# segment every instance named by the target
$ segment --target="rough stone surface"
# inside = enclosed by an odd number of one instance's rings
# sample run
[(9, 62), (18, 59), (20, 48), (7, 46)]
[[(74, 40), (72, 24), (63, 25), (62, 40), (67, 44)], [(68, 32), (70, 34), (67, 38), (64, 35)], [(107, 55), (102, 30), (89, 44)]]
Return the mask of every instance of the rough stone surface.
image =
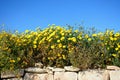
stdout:
[(66, 66), (63, 68), (67, 71), (73, 72), (77, 72), (81, 69), (71, 66)]
[(55, 72), (54, 76), (54, 80), (77, 80), (77, 73), (75, 72)]
[(110, 77), (109, 70), (105, 70), (103, 74), (103, 80), (110, 80)]
[(110, 76), (110, 80), (120, 80), (120, 71), (109, 71)]
[(38, 68), (34, 67), (34, 68), (31, 67), (24, 70), (27, 72), (34, 73), (47, 73), (47, 70), (45, 69)]
[(39, 74), (33, 73), (35, 74), (31, 73), (26, 73), (24, 77), (24, 80), (53, 80), (53, 75), (45, 73), (46, 74)]
[(66, 70), (62, 68), (53, 68), (52, 71), (55, 72), (64, 72)]
[(82, 71), (78, 73), (78, 80), (103, 80), (103, 74), (102, 76), (103, 72), (104, 71), (91, 70), (89, 71)]
[(120, 70), (120, 67), (114, 66), (107, 66), (107, 69), (110, 70)]
[(24, 80), (21, 78), (11, 78), (9, 79), (1, 79), (4, 80)]
[(19, 76), (20, 77), (24, 75), (24, 69), (19, 69), (21, 70), (14, 71), (10, 71), (2, 72), (1, 74), (1, 78), (15, 78)]

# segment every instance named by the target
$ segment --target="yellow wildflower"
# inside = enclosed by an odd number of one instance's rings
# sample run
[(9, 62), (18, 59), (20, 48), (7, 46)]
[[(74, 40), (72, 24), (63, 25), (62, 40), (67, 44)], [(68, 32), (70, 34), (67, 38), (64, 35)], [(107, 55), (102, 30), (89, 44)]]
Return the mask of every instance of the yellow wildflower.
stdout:
[(57, 36), (54, 37), (59, 38), (58, 34)]
[(98, 35), (96, 34), (92, 34), (93, 37), (96, 37)]
[(58, 43), (58, 47), (61, 48), (62, 46), (61, 42), (59, 45)]
[(110, 37), (110, 40), (113, 41), (115, 39), (112, 37)]
[(66, 59), (65, 55), (62, 55), (63, 59)]
[(114, 49), (116, 50), (117, 52), (119, 48), (118, 47)]
[(76, 38), (74, 37), (73, 36), (71, 40), (74, 42), (76, 42)]
[(36, 39), (34, 42), (33, 40), (33, 44), (37, 44), (37, 43)]
[(115, 37), (118, 37), (120, 34), (118, 32), (117, 34), (116, 32)]
[(51, 49), (54, 49), (56, 47), (53, 45), (52, 44)]
[(117, 55), (113, 53), (112, 56), (114, 57), (118, 56)]
[(65, 37), (61, 37), (60, 41), (61, 39), (61, 41), (65, 39)]
[(48, 61), (49, 60), (52, 58), (48, 57)]
[(93, 39), (89, 38), (88, 37), (88, 41), (91, 41)]
[(87, 33), (85, 36), (85, 38), (88, 38), (89, 37)]
[(78, 30), (73, 31), (76, 33), (78, 33)]
[(114, 41), (118, 40), (116, 39), (118, 38), (113, 38)]
[(110, 36), (113, 36), (113, 32), (115, 31), (111, 31), (110, 34)]
[(66, 48), (65, 44), (64, 46), (63, 44), (63, 48)]
[(60, 53), (58, 53), (57, 56), (60, 57)]
[(30, 30), (25, 30), (25, 33), (28, 33), (29, 31)]
[(33, 48), (37, 48), (37, 45), (33, 45)]
[(15, 60), (13, 59), (10, 60), (11, 63), (15, 63)]
[(80, 36), (76, 37), (81, 40), (83, 38)]
[(20, 57), (17, 57), (17, 60), (20, 61), (21, 60)]
[(60, 41), (61, 40), (57, 40), (58, 44)]
[(63, 36), (66, 34), (62, 33), (60, 34)]
[(120, 45), (118, 44), (117, 45), (119, 49), (120, 47)]

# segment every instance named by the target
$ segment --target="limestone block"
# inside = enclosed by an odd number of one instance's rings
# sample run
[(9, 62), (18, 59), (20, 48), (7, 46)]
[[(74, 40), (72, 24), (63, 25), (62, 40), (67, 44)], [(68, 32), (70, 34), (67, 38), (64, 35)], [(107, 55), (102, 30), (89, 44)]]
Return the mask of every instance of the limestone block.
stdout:
[(109, 71), (110, 76), (110, 80), (120, 80), (120, 71)]
[(75, 72), (55, 72), (54, 76), (54, 80), (77, 80), (77, 73)]
[(24, 80), (53, 80), (53, 76), (54, 75), (45, 73), (43, 74), (31, 73), (26, 73), (24, 77)]
[(2, 79), (7, 78), (5, 79), (9, 78), (13, 78), (22, 77), (24, 74), (24, 69), (18, 69), (20, 70), (12, 71), (1, 72), (1, 77)]
[(25, 71), (31, 73), (47, 73), (47, 70), (45, 69), (43, 69), (35, 67), (28, 67), (30, 68), (26, 68)]
[(53, 68), (52, 71), (55, 72), (64, 72), (66, 70), (62, 68)]
[(107, 66), (107, 69), (110, 70), (120, 70), (120, 67), (116, 66)]
[(82, 71), (78, 73), (78, 80), (103, 80), (103, 71), (91, 70), (87, 71)]
[(24, 80), (21, 78), (11, 78), (9, 79), (1, 79), (4, 80)]
[(74, 72), (78, 72), (80, 69), (76, 67), (70, 66), (66, 66), (63, 68), (67, 71)]
[(110, 80), (110, 77), (109, 70), (105, 70), (103, 74), (103, 80)]

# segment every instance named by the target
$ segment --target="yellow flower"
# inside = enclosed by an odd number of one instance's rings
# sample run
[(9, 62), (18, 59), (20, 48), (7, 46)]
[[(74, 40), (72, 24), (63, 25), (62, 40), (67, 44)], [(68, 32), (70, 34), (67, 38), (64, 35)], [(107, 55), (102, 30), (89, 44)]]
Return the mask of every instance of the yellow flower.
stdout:
[(96, 37), (98, 35), (96, 34), (92, 34), (93, 37)]
[(13, 59), (9, 61), (12, 63), (15, 63), (15, 60)]
[(110, 40), (113, 41), (115, 39), (112, 37), (110, 37)]
[(81, 40), (83, 38), (80, 36), (76, 37)]
[(51, 49), (54, 49), (56, 47), (53, 45), (52, 44)]
[(112, 56), (114, 57), (118, 56), (117, 55), (113, 53)]
[(66, 48), (65, 44), (64, 46), (63, 44), (63, 48)]
[(73, 36), (71, 40), (74, 42), (76, 42), (76, 38), (74, 37)]
[(37, 43), (36, 39), (34, 42), (33, 40), (33, 44), (37, 44)]
[(88, 37), (88, 41), (91, 41), (93, 39), (89, 38)]
[(25, 30), (25, 33), (28, 33), (29, 31), (30, 30)]
[(66, 34), (62, 33), (60, 34), (63, 36)]
[(114, 49), (116, 50), (117, 52), (119, 48), (118, 47)]
[(65, 37), (61, 37), (60, 41), (61, 39), (61, 41), (65, 39)]
[(76, 33), (78, 33), (78, 30), (73, 31)]
[(65, 55), (62, 55), (63, 59), (66, 59)]
[(58, 53), (57, 56), (60, 57), (60, 53)]
[(88, 38), (89, 37), (87, 33), (85, 36), (85, 38)]
[(21, 60), (20, 57), (17, 57), (17, 60), (20, 61)]
[(113, 36), (113, 32), (115, 31), (111, 31), (110, 34), (110, 36)]
[(118, 32), (117, 34), (116, 32), (115, 37), (118, 37), (120, 34)]
[(61, 40), (57, 40), (58, 44), (60, 41)]
[(37, 48), (37, 45), (33, 45), (33, 48)]
[(59, 45), (58, 43), (58, 47), (61, 48), (62, 46), (61, 42)]
[(117, 38), (113, 38), (115, 42), (117, 39)]
[(58, 34), (56, 37), (55, 35), (55, 38), (59, 38)]
[(117, 45), (119, 49), (120, 47), (119, 43), (118, 45)]
[(51, 37), (48, 41), (49, 42), (53, 41), (52, 40)]
[(48, 61), (49, 60), (52, 58), (48, 57)]

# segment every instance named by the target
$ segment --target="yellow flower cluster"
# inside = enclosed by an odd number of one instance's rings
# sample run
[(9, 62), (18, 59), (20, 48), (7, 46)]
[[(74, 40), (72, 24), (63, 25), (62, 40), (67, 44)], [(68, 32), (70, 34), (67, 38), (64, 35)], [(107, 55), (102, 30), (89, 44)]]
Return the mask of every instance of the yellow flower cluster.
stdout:
[[(12, 63), (17, 63), (21, 62), (21, 64), (25, 64), (27, 65), (29, 64), (25, 61), (32, 59), (33, 56), (38, 56), (34, 58), (33, 59), (36, 59), (39, 55), (43, 56), (41, 60), (46, 63), (49, 64), (53, 65), (53, 64), (57, 65), (58, 64), (66, 64), (63, 62), (67, 61), (65, 62), (69, 61), (68, 55), (69, 53), (73, 53), (77, 46), (80, 46), (84, 48), (84, 46), (93, 46), (96, 44), (100, 46), (100, 48), (103, 48), (109, 51), (108, 52), (110, 59), (113, 55), (115, 59), (116, 58), (120, 58), (115, 56), (118, 55), (120, 56), (120, 33), (118, 32), (114, 33), (116, 32), (108, 30), (106, 32), (102, 32), (90, 34), (84, 33), (83, 32), (78, 30), (68, 29), (59, 26), (51, 25), (49, 27), (43, 30), (40, 30), (38, 29), (35, 31), (26, 30), (25, 32), (21, 33), (17, 32), (13, 34), (14, 33), (9, 33), (4, 31), (0, 32), (0, 50), (5, 57), (7, 56), (3, 53), (5, 53), (12, 56), (9, 57), (12, 58), (9, 62)], [(1, 59), (0, 64), (4, 64), (3, 63)], [(105, 53), (101, 52), (103, 56)], [(13, 57), (18, 56), (15, 58)], [(23, 56), (24, 54), (24, 58)], [(14, 59), (16, 60), (13, 60)], [(21, 61), (22, 60), (24, 61)]]

